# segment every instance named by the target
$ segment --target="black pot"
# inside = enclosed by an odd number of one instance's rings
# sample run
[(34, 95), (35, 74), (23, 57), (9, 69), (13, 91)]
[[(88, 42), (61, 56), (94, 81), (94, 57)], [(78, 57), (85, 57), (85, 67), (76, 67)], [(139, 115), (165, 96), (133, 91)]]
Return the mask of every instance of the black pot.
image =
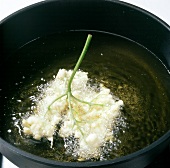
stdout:
[[(159, 57), (160, 60), (165, 64), (168, 69), (170, 69), (170, 27), (161, 20), (148, 12), (132, 5), (114, 0), (53, 0), (42, 2), (30, 6), (17, 12), (0, 22), (0, 56), (1, 60), (0, 64), (1, 76), (1, 80), (7, 80), (7, 78), (3, 72), (8, 71), (4, 63), (6, 58), (7, 58), (19, 48), (28, 42), (39, 37), (56, 32), (75, 30), (94, 30), (112, 33), (128, 38), (142, 45)], [(121, 168), (130, 167), (135, 167), (139, 168), (147, 165), (170, 144), (170, 130), (166, 134), (150, 145), (136, 152), (120, 158), (108, 161), (92, 162), (74, 162), (70, 163), (66, 162), (59, 162), (50, 160), (36, 156), (16, 148), (0, 137), (0, 152), (16, 165), (20, 167), (33, 167), (40, 168), (63, 167), (117, 167)], [(1, 103), (0, 123), (3, 119), (3, 103)], [(166, 84), (170, 87), (170, 82)]]

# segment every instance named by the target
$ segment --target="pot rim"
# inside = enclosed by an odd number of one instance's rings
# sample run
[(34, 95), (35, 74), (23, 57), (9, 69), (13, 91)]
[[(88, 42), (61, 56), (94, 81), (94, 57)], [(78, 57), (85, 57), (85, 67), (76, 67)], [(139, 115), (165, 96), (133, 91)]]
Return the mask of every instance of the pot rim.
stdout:
[(100, 166), (109, 165), (114, 163), (115, 164), (126, 162), (127, 162), (136, 158), (143, 155), (161, 144), (162, 143), (163, 143), (169, 139), (169, 143), (170, 141), (170, 130), (167, 132), (157, 140), (155, 141), (151, 144), (137, 151), (127, 155), (116, 158), (111, 160), (92, 162), (64, 162), (47, 159), (33, 154), (29, 153), (18, 148), (7, 142), (0, 137), (0, 144), (2, 144), (13, 152), (14, 152), (30, 160), (35, 161), (40, 163), (44, 163), (47, 165), (54, 165), (64, 166), (62, 165), (69, 167), (78, 167), (95, 166)]
[[(154, 14), (140, 7), (133, 4), (131, 4), (127, 2), (125, 2), (121, 0), (85, 0), (90, 2), (95, 1), (93, 2), (101, 1), (112, 2), (116, 4), (119, 4), (124, 6), (129, 7), (144, 14), (149, 16), (151, 18), (158, 21), (159, 23), (160, 24), (167, 28), (170, 32), (170, 25), (160, 18)], [(4, 18), (1, 20), (0, 21), (0, 25), (7, 21), (13, 17), (15, 17), (15, 15), (17, 15), (27, 10), (31, 9), (35, 7), (37, 7), (43, 4), (46, 4), (57, 1), (62, 1), (60, 0), (51, 0), (45, 1), (47, 0), (43, 0), (39, 2), (37, 2), (35, 3), (22, 8), (23, 9), (20, 9), (14, 12), (8, 16)], [(83, 0), (66, 0), (69, 1), (73, 1), (71, 2), (76, 1), (74, 2), (81, 1), (85, 1)]]
[[(4, 144), (1, 146), (5, 146), (6, 147), (13, 152), (26, 158), (30, 160), (35, 161), (40, 163), (44, 163), (47, 165), (51, 165), (55, 166), (56, 165), (61, 166), (74, 167), (101, 166), (119, 163), (127, 162), (136, 158), (143, 155), (149, 151), (153, 149), (157, 146), (166, 141), (169, 140), (169, 145), (170, 143), (170, 130), (165, 133), (165, 134), (155, 141), (149, 145), (137, 151), (127, 155), (116, 158), (111, 160), (92, 162), (64, 162), (47, 159), (33, 154), (29, 153), (18, 148), (9, 143), (0, 137), (0, 144)], [(155, 20), (169, 31), (170, 31), (170, 26), (164, 21), (155, 15), (148, 11), (139, 7), (126, 2), (114, 0), (99, 0), (102, 1), (108, 1), (131, 8), (134, 10), (138, 11)], [(41, 1), (23, 8), (11, 14), (0, 21), (0, 25), (3, 24), (17, 15), (18, 15), (27, 10), (40, 6), (40, 5), (50, 3), (56, 1), (62, 1), (60, 0), (51, 0), (47, 1)], [(98, 0), (88, 0), (89, 2), (92, 1), (100, 1)], [(82, 0), (72, 0), (73, 1), (84, 1)], [(67, 1), (71, 1), (71, 0), (67, 0)]]

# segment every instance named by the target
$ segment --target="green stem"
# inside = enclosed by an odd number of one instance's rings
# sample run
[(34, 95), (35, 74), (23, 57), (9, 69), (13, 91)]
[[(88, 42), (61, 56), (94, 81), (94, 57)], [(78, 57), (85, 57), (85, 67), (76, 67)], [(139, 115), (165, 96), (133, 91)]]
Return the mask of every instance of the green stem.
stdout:
[(69, 91), (67, 95), (68, 97), (67, 96), (68, 100), (68, 106), (70, 110), (72, 117), (75, 123), (75, 118), (73, 114), (73, 110), (71, 104), (71, 93)]
[[(52, 101), (52, 102), (48, 107), (48, 111), (49, 111), (52, 105), (53, 104), (58, 100), (67, 95), (67, 99), (69, 96), (72, 96), (71, 91), (71, 84), (76, 73), (82, 61), (86, 54), (90, 44), (92, 37), (92, 36), (93, 35), (89, 34), (86, 40), (84, 47), (80, 56), (75, 66), (70, 78), (68, 82), (67, 90), (65, 94), (64, 94)], [(68, 99), (69, 103), (70, 103), (70, 102)]]
[(48, 110), (50, 110), (52, 104), (63, 97), (67, 95), (68, 94), (64, 94), (62, 95), (59, 97), (58, 97), (54, 100), (53, 101), (48, 107)]
[(86, 54), (92, 38), (92, 36), (90, 33), (88, 36), (85, 44), (81, 54), (75, 66), (70, 78), (68, 84), (68, 92), (71, 92), (71, 84), (74, 77), (83, 59)]
[(100, 104), (89, 102), (82, 100), (81, 100), (77, 98), (71, 94), (72, 97), (76, 100), (82, 103), (86, 104), (90, 106), (102, 106), (103, 108), (104, 104)]

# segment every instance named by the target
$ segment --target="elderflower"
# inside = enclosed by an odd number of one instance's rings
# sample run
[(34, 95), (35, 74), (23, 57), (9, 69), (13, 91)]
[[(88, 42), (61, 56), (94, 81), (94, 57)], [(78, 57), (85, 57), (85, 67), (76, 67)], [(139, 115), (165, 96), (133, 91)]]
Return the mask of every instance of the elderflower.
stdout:
[[(47, 111), (49, 104), (57, 97), (63, 94), (67, 89), (68, 81), (72, 73), (72, 69), (68, 71), (64, 69), (60, 69), (56, 77), (49, 85), (44, 92), (44, 95), (41, 100), (37, 103), (37, 107), (35, 113), (26, 119), (23, 119), (22, 123), (24, 134), (31, 135), (38, 140), (45, 136), (49, 141), (53, 141), (53, 134), (57, 131), (61, 137), (66, 138), (73, 136), (79, 141), (75, 141), (79, 147), (78, 149), (76, 148), (74, 152), (81, 158), (87, 159), (93, 157), (99, 157), (101, 152), (100, 147), (113, 138), (112, 130), (115, 123), (115, 120), (120, 114), (121, 109), (123, 105), (123, 100), (115, 100), (111, 94), (109, 89), (105, 87), (101, 83), (100, 87), (100, 91), (96, 91), (96, 88), (87, 84), (89, 79), (86, 72), (78, 71), (75, 76), (72, 82), (72, 93), (77, 99), (82, 100), (90, 104), (76, 101), (76, 99), (72, 99), (71, 104), (72, 108), (71, 111), (68, 107), (68, 101), (66, 96), (60, 99), (52, 104), (49, 111)], [(57, 130), (56, 126), (62, 120), (62, 124), (60, 130)]]

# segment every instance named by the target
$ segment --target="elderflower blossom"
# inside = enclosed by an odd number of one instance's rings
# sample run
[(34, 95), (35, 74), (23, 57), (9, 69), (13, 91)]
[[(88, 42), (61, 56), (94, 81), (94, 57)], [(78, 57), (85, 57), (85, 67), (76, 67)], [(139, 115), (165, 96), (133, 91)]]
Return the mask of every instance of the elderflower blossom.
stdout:
[[(74, 143), (78, 143), (73, 151), (75, 155), (79, 156), (80, 159), (98, 158), (101, 153), (101, 147), (108, 141), (112, 141), (113, 137), (113, 128), (115, 124), (116, 117), (120, 116), (121, 110), (124, 104), (122, 100), (115, 100), (111, 94), (109, 89), (100, 84), (100, 88), (97, 92), (95, 87), (88, 85), (89, 79), (86, 72), (78, 71), (75, 75), (71, 85), (72, 94), (75, 98), (71, 97), (71, 108), (70, 110), (68, 100), (66, 95), (56, 101), (51, 105), (50, 110), (48, 110), (49, 104), (59, 97), (67, 92), (67, 88), (68, 82), (73, 71), (71, 70), (60, 69), (56, 77), (48, 86), (45, 90), (42, 97), (40, 101), (38, 101), (36, 106), (35, 114), (30, 115), (27, 119), (23, 119), (22, 123), (23, 127), (23, 131), (25, 134), (33, 136), (33, 138), (39, 140), (43, 137), (45, 137), (50, 141), (52, 147), (54, 133), (57, 131), (59, 135), (64, 139), (72, 136), (78, 140)], [(56, 125), (62, 121), (62, 125), (58, 131)], [(66, 149), (69, 144), (65, 144)]]

